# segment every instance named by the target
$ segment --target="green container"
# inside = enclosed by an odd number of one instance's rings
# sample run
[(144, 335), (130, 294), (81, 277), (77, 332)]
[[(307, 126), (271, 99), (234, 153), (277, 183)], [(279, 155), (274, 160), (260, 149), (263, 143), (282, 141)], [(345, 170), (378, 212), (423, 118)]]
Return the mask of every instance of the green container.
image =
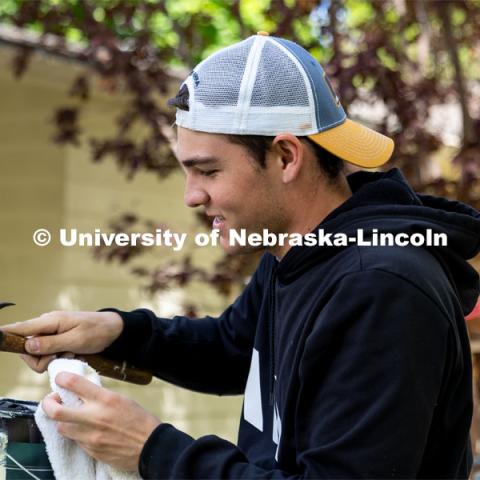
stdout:
[(45, 444), (34, 419), (34, 413), (37, 407), (37, 403), (10, 399), (0, 398), (0, 480), (30, 480), (34, 479), (49, 480), (56, 480), (46, 452)]
[[(6, 480), (31, 480), (35, 478), (46, 480), (54, 480), (55, 477), (52, 469), (43, 443), (32, 443), (10, 442), (7, 447), (7, 452), (9, 455), (6, 460)], [(17, 461), (21, 466), (16, 463)]]

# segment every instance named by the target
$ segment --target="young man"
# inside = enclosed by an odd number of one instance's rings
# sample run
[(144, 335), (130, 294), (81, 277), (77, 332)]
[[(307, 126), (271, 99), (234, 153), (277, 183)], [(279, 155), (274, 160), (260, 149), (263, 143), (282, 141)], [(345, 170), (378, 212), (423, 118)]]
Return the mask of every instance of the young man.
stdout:
[[(287, 243), (258, 248), (267, 250), (245, 291), (220, 317), (159, 319), (149, 310), (68, 313), (57, 311), (7, 328), (14, 333), (36, 336), (28, 341), (26, 361), (37, 371), (43, 371), (55, 352), (101, 353), (153, 370), (158, 377), (190, 389), (216, 394), (245, 394), (237, 446), (213, 435), (195, 439), (154, 417), (132, 402), (74, 375), (59, 375), (56, 382), (80, 395), (85, 404), (78, 409), (66, 409), (55, 397), (43, 400), (44, 411), (59, 422), (59, 432), (78, 441), (91, 455), (116, 466), (139, 471), (144, 478), (468, 478), (472, 462), (469, 435), (472, 406), (470, 350), (463, 316), (472, 309), (479, 291), (478, 275), (465, 261), (479, 252), (480, 216), (470, 206), (413, 193), (397, 169), (384, 173), (360, 172), (344, 177), (342, 160), (367, 168), (385, 164), (394, 149), (390, 139), (348, 120), (320, 65), (303, 49), (292, 42), (259, 34), (210, 56), (193, 70), (171, 103), (177, 107), (178, 142), (176, 154), (186, 173), (185, 202), (192, 207), (202, 207), (213, 219), (213, 228), (219, 229), (223, 248), (233, 253), (250, 249), (229, 244), (230, 229), (249, 233), (298, 234), (323, 239), (323, 244), (291, 246)], [(429, 231), (447, 236), (448, 244), (436, 248), (405, 245), (377, 246), (373, 240), (378, 232), (412, 240)], [(359, 246), (358, 229), (363, 229), (363, 244)]]

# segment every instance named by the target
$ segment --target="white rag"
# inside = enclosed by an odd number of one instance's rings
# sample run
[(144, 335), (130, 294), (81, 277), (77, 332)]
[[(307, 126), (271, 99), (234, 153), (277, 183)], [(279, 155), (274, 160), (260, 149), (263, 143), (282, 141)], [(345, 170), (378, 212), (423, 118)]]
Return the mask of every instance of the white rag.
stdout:
[[(55, 475), (56, 480), (133, 480), (140, 479), (139, 475), (135, 473), (120, 471), (91, 457), (74, 441), (64, 437), (58, 433), (55, 421), (47, 417), (40, 403), (35, 414), (36, 423), (42, 434), (46, 445), (46, 450)], [(61, 372), (70, 372), (83, 376), (97, 385), (101, 386), (99, 375), (85, 362), (74, 359), (61, 358), (53, 361), (49, 365), (48, 370), (52, 391), (58, 394), (65, 405), (71, 407), (76, 407), (82, 404), (82, 400), (74, 393), (58, 386), (55, 382), (56, 375)]]

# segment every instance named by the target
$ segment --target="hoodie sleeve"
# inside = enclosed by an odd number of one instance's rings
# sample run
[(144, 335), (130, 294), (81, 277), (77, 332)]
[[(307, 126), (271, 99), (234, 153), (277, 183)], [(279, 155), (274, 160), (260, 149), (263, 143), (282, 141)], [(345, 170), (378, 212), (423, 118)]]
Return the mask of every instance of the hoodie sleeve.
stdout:
[(110, 358), (126, 360), (135, 366), (153, 371), (156, 376), (171, 383), (196, 391), (221, 395), (243, 393), (247, 378), (259, 309), (261, 304), (263, 285), (263, 277), (268, 274), (268, 259), (264, 256), (252, 278), (240, 297), (219, 318), (207, 317), (196, 319), (180, 316), (169, 319), (156, 317), (154, 313), (146, 309), (142, 309), (126, 312), (110, 308), (102, 311), (116, 311), (123, 318), (124, 328), (119, 338), (103, 352)]
[[(280, 416), (285, 416), (281, 409), (290, 408), (290, 424), (283, 418), (278, 468), (267, 470), (251, 463), (237, 446), (215, 436), (205, 436), (195, 440), (168, 424), (162, 424), (153, 433), (145, 445), (140, 458), (140, 473), (145, 478), (354, 478), (419, 478), (422, 455), (431, 455), (433, 459), (450, 452), (425, 452), (427, 436), (441, 433), (429, 431), (437, 403), (454, 402), (456, 393), (462, 388), (460, 371), (464, 368), (456, 353), (455, 339), (446, 316), (428, 296), (407, 280), (383, 271), (368, 271), (348, 275), (337, 285), (332, 299), (312, 321), (309, 333), (299, 346), (301, 350), (296, 398), (290, 398), (288, 407), (280, 405)], [(453, 416), (445, 421), (462, 423), (468, 417), (462, 405), (452, 405)], [(282, 450), (296, 453), (296, 457), (282, 459)], [(466, 449), (465, 445), (452, 445), (451, 448)]]

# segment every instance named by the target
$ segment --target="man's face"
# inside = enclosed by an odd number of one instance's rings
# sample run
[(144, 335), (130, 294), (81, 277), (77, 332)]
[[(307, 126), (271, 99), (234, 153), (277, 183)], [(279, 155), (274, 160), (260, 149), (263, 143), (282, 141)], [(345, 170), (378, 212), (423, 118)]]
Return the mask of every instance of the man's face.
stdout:
[(262, 248), (229, 246), (229, 229), (245, 229), (247, 233), (260, 232), (265, 228), (274, 233), (279, 233), (282, 227), (281, 186), (274, 168), (267, 163), (267, 168), (261, 169), (255, 160), (243, 146), (232, 143), (223, 135), (198, 132), (178, 127), (176, 155), (186, 174), (185, 202), (188, 207), (203, 207), (207, 215), (212, 218), (212, 228), (220, 230), (220, 245), (229, 253), (244, 252)]

